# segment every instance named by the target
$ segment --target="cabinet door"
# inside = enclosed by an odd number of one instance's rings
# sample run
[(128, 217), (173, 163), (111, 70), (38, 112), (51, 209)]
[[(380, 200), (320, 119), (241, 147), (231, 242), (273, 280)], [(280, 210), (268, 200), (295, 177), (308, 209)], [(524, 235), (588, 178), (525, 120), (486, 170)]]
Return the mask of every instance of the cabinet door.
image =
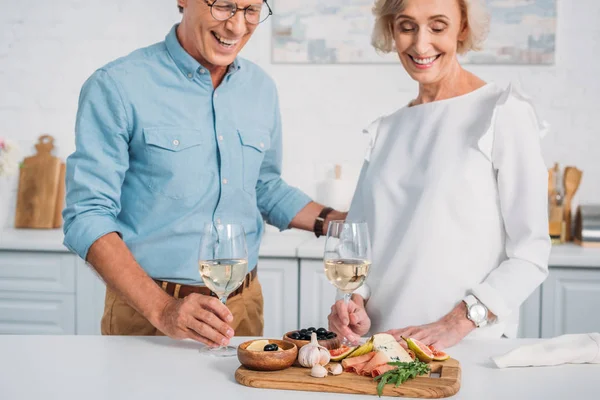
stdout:
[(300, 262), (300, 328), (316, 327), (317, 328), (321, 327), (328, 328), (328, 322), (327, 318), (330, 312), (331, 306), (334, 304), (336, 296), (336, 288), (329, 283), (324, 274), (324, 266), (322, 260), (312, 260), (302, 259)]
[(538, 287), (535, 291), (523, 304), (520, 309), (520, 317), (518, 338), (540, 338), (541, 308), (541, 289)]
[(548, 277), (542, 287), (542, 337), (546, 338), (566, 334), (600, 332), (600, 319), (597, 312), (600, 308), (600, 269), (560, 268), (552, 268)]
[(258, 264), (258, 278), (261, 284), (264, 298), (264, 331), (263, 336), (271, 338), (281, 338), (285, 332), (297, 329), (298, 323), (298, 261), (294, 259), (260, 258)]
[(48, 294), (42, 293), (8, 292), (0, 291), (0, 334), (50, 334), (54, 335), (67, 334), (75, 334), (75, 320), (74, 315), (75, 311), (74, 294)]
[(100, 277), (95, 272), (92, 267), (78, 257), (76, 289), (77, 291), (76, 302), (77, 306), (76, 310), (76, 331), (78, 335), (101, 335), (101, 320), (104, 310), (106, 286)]

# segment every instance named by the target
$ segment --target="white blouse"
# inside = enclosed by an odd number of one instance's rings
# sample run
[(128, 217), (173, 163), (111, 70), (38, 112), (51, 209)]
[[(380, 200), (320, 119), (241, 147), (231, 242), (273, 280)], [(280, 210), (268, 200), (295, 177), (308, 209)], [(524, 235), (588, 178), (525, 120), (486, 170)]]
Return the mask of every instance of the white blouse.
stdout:
[(538, 118), (529, 100), (512, 85), (505, 90), (494, 84), (488, 85), (462, 96), (401, 109), (377, 120), (365, 131), (372, 136), (347, 220), (368, 222), (372, 242), (373, 263), (363, 295), (368, 296), (367, 310), (372, 322), (372, 333), (434, 322), (446, 314), (468, 294), (473, 294), (498, 317), (496, 323), (473, 331), (469, 337), (515, 337), (517, 333), (519, 307), (547, 276), (549, 255), (551, 247), (548, 231), (547, 198), (547, 170), (541, 154), (540, 138), (545, 132), (545, 126)]

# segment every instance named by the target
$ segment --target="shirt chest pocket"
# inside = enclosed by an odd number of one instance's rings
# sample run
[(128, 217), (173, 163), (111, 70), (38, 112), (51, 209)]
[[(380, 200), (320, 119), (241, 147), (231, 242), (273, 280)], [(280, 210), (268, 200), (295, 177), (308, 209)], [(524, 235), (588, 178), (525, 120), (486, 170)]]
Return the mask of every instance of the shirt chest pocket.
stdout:
[(265, 156), (265, 152), (271, 147), (269, 131), (253, 130), (238, 130), (239, 135), (242, 147), (243, 167), (243, 187), (245, 191), (251, 194), (255, 193), (257, 182), (259, 178), (261, 166)]
[(210, 147), (211, 143), (210, 138), (205, 137), (200, 130), (183, 128), (167, 127), (169, 128), (144, 128), (143, 133), (145, 144), (145, 150), (148, 163), (147, 167), (146, 182), (152, 191), (175, 199), (179, 199), (199, 194), (207, 190), (212, 173), (208, 167), (211, 158)]

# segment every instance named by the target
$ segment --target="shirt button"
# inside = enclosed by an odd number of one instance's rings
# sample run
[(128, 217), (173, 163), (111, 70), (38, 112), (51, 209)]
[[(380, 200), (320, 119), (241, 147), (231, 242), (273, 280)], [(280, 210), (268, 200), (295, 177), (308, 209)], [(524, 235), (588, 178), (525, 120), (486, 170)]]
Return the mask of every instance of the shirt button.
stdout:
[(206, 72), (206, 70), (204, 69), (200, 69), (200, 73), (203, 74), (207, 73)]
[(261, 148), (264, 148), (265, 147), (264, 143), (261, 142), (260, 145)]
[(193, 78), (193, 73), (188, 73), (187, 77), (188, 75), (188, 78), (191, 78), (189, 79)]
[(219, 224), (221, 223), (221, 220), (220, 219), (216, 219), (216, 223)]
[(214, 93), (214, 98), (217, 98), (218, 97), (218, 93)]
[(172, 140), (174, 141), (172, 142), (174, 146), (179, 146), (180, 143), (179, 140), (175, 139), (176, 140)]
[(224, 139), (224, 138), (221, 134), (219, 137), (220, 142), (221, 141), (225, 140)]
[(222, 183), (226, 185), (228, 182), (228, 180), (227, 179), (223, 179), (222, 182)]

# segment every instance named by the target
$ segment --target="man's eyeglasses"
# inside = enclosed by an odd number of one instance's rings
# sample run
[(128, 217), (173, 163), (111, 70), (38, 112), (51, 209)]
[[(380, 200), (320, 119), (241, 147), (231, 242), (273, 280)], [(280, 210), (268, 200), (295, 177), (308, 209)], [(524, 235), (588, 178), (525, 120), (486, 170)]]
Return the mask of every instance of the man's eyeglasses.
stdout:
[(245, 19), (249, 24), (258, 24), (266, 20), (272, 13), (272, 11), (266, 0), (259, 4), (250, 5), (245, 8), (239, 8), (235, 2), (224, 0), (214, 0), (212, 3), (207, 0), (203, 1), (210, 7), (213, 18), (219, 21), (224, 21), (230, 19), (239, 11), (243, 11)]

